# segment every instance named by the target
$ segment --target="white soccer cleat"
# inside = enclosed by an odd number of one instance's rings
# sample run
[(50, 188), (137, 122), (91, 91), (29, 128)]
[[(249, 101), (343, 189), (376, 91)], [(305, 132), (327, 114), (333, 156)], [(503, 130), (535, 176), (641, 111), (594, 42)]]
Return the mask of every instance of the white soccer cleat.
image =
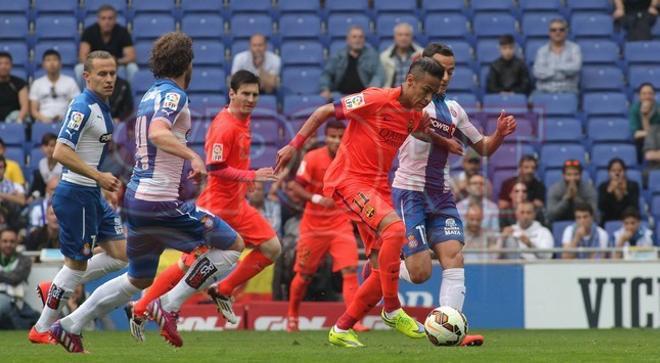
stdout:
[(211, 287), (206, 291), (213, 300), (217, 307), (218, 312), (220, 312), (229, 323), (234, 324), (238, 323), (238, 318), (235, 314), (232, 307), (232, 298), (218, 293), (215, 287)]
[(129, 322), (130, 332), (131, 336), (139, 343), (143, 343), (146, 339), (145, 334), (145, 327), (147, 319), (138, 317), (133, 314), (133, 302), (127, 304), (124, 308), (127, 318)]

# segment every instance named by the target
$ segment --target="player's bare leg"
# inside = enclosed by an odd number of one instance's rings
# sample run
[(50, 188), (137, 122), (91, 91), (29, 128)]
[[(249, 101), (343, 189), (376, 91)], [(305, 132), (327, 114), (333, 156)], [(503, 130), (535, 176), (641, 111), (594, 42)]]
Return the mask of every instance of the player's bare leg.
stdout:
[(432, 258), (429, 250), (424, 250), (406, 257), (401, 263), (399, 277), (404, 280), (416, 284), (420, 284), (428, 280), (432, 274)]

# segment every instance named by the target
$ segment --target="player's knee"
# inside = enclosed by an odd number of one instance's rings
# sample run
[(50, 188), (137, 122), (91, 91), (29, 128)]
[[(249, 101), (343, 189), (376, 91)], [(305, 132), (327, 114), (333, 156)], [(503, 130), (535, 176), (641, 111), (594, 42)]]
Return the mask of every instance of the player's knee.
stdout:
[(379, 226), (379, 233), (383, 239), (387, 237), (385, 236), (396, 235), (405, 236), (405, 226), (400, 218), (394, 213), (385, 217)]
[(227, 249), (230, 250), (241, 252), (245, 247), (245, 243), (243, 239), (240, 235), (237, 235), (236, 238), (233, 243), (233, 244)]
[(408, 270), (410, 277), (411, 282), (415, 284), (420, 284), (428, 280), (431, 276), (431, 269), (426, 266), (417, 266), (412, 268), (408, 267)]
[(277, 259), (281, 253), (281, 244), (278, 238), (275, 237), (263, 243), (259, 246), (259, 250), (267, 257), (273, 261)]
[(439, 257), (440, 263), (443, 269), (456, 268), (462, 268), (464, 265), (464, 259), (463, 254), (461, 249), (453, 249), (445, 253), (441, 253)]
[(101, 245), (101, 246), (107, 255), (115, 259), (122, 260), (120, 261), (128, 262), (128, 258), (126, 252), (126, 240), (121, 240), (119, 241), (113, 241), (107, 242)]

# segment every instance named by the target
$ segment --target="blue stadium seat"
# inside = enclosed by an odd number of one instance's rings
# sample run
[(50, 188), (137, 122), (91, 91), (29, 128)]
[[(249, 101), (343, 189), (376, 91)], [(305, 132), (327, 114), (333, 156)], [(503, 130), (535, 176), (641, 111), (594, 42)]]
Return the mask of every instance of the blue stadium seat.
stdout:
[(497, 37), (506, 34), (517, 34), (516, 25), (516, 21), (514, 17), (507, 13), (477, 13), (473, 20), (473, 25), (474, 33), (478, 38), (489, 37)]
[(0, 19), (0, 39), (23, 39), (27, 38), (28, 34), (28, 20), (26, 16), (22, 15), (3, 15)]
[(135, 39), (153, 39), (157, 38), (162, 34), (176, 30), (175, 29), (175, 22), (172, 16), (164, 14), (143, 14), (139, 15), (136, 15), (133, 21), (133, 29), (132, 34)]
[(325, 8), (327, 12), (331, 15), (335, 13), (343, 13), (350, 12), (348, 13), (363, 12), (369, 9), (368, 0), (332, 0), (325, 2)]
[(122, 14), (126, 14), (127, 6), (127, 0), (84, 0), (84, 8), (88, 14), (92, 14), (95, 16), (97, 11), (100, 6), (105, 5), (109, 5), (113, 7), (118, 13)]
[[(95, 13), (93, 14), (89, 13), (85, 18), (83, 22), (83, 27), (86, 28), (96, 23), (98, 19)], [(117, 15), (117, 19), (116, 20), (117, 24), (121, 25), (125, 27), (127, 26), (127, 21), (125, 16), (120, 13), (120, 14)]]
[(466, 2), (463, 0), (445, 0), (441, 1), (433, 0), (422, 0), (422, 9), (427, 13), (437, 12), (445, 14), (451, 12), (464, 12), (467, 10), (466, 6)]
[(610, 14), (612, 9), (612, 5), (610, 0), (566, 0), (566, 7), (572, 12), (592, 11)]
[(402, 23), (407, 23), (413, 28), (413, 33), (417, 33), (418, 27), (418, 20), (415, 16), (408, 14), (382, 14), (384, 15), (379, 15), (376, 21), (376, 34), (380, 37), (392, 37), (394, 28), (397, 24)]
[(220, 68), (210, 67), (199, 68), (199, 67), (193, 70), (192, 80), (189, 87), (189, 92), (215, 92), (224, 93), (226, 90), (226, 77), (224, 69)]
[(35, 28), (35, 34), (38, 39), (78, 39), (78, 25), (75, 17), (63, 15), (45, 15), (37, 18)]
[(75, 14), (78, 10), (78, 0), (59, 0), (55, 1), (51, 0), (34, 0), (34, 11), (40, 16), (45, 15), (43, 14), (62, 13)]
[(427, 36), (431, 38), (439, 38), (443, 39), (450, 38), (462, 38), (459, 40), (465, 40), (465, 38), (470, 36), (468, 19), (464, 15), (455, 13), (441, 14), (433, 13), (428, 15), (424, 21), (424, 28)]
[(650, 63), (659, 63), (658, 54), (660, 54), (660, 41), (636, 41), (634, 42), (626, 42), (624, 48), (624, 58), (629, 64)]
[(263, 144), (281, 146), (283, 140), (281, 132), (280, 123), (274, 118), (260, 118), (258, 119), (253, 119), (250, 126), (251, 130), (252, 142), (253, 145), (258, 144)]
[(660, 216), (660, 195), (656, 195), (652, 197), (651, 207), (651, 211), (654, 216), (656, 217)]
[(593, 118), (588, 120), (587, 127), (587, 137), (593, 142), (629, 142), (631, 139), (631, 135), (629, 127), (629, 121), (624, 118)]
[[(657, 22), (656, 20), (655, 24), (651, 30), (651, 32), (655, 40), (659, 40), (660, 38), (660, 22)], [(658, 239), (660, 240), (660, 236)]]
[[(136, 60), (138, 65), (143, 66), (147, 66), (149, 62), (150, 53), (153, 45), (151, 40), (142, 40), (134, 42), (134, 46), (136, 54)], [(198, 60), (197, 57), (197, 53), (195, 53), (195, 57), (194, 62), (196, 64)], [(193, 42), (193, 47), (195, 46), (195, 42)]]
[[(248, 38), (255, 33), (261, 33), (267, 37), (271, 36), (273, 29), (273, 23), (271, 18), (269, 15), (259, 14), (241, 14), (232, 16), (231, 21), (231, 34), (237, 38)], [(243, 2), (246, 3), (252, 3), (250, 2)], [(242, 3), (243, 1), (238, 1)]]
[(238, 14), (249, 13), (265, 13), (269, 14), (272, 9), (272, 4), (271, 0), (252, 0), (248, 1), (240, 0), (230, 0), (229, 3), (228, 9), (232, 15), (232, 18)]
[[(555, 244), (554, 243), (554, 247), (562, 247), (562, 239), (564, 230), (569, 226), (575, 223), (575, 222), (570, 220), (568, 221), (557, 221), (552, 224), (552, 232)], [(546, 186), (547, 188), (550, 186)]]
[(25, 153), (23, 147), (24, 146), (9, 146), (5, 149), (5, 153), (4, 155), (6, 159), (13, 160), (17, 162), (20, 166), (24, 166), (26, 164)]
[(476, 58), (480, 65), (487, 65), (493, 62), (500, 57), (499, 44), (497, 39), (487, 39), (483, 40), (478, 40), (476, 47)]
[(647, 82), (653, 84), (656, 89), (660, 88), (660, 65), (652, 65), (643, 66), (640, 65), (636, 66), (630, 66), (628, 78), (630, 87), (634, 90), (637, 90), (641, 84)]
[(196, 40), (200, 38), (208, 38), (217, 40), (221, 39), (224, 33), (224, 20), (220, 15), (206, 14), (192, 14), (183, 16), (181, 23), (181, 30)]
[(539, 48), (548, 43), (546, 39), (530, 39), (526, 41), (525, 46), (524, 57), (527, 64), (530, 65), (530, 74), (532, 71), (532, 67)]
[(284, 66), (297, 65), (307, 65), (322, 66), (324, 59), (324, 52), (323, 47), (320, 42), (309, 40), (304, 41), (292, 41), (284, 42), (281, 47), (281, 54), (286, 55), (282, 60)]
[(131, 1), (132, 10), (138, 15), (143, 14), (166, 13), (172, 14), (176, 7), (175, 0), (140, 0), (138, 1)]
[(561, 0), (519, 0), (519, 4), (520, 8), (523, 13), (534, 11), (535, 12), (555, 12), (562, 7)]
[(527, 113), (527, 97), (523, 94), (486, 94), (483, 99), (483, 104), (484, 112), (492, 114), (499, 114), (503, 108), (509, 113), (518, 114)]
[(9, 145), (23, 146), (26, 140), (25, 127), (23, 124), (15, 123), (8, 123), (2, 122), (0, 125), (0, 133), (4, 142)]
[(550, 115), (559, 116), (565, 116), (574, 117), (577, 112), (578, 106), (578, 100), (576, 95), (572, 93), (561, 93), (557, 94), (541, 93), (535, 93), (531, 98), (533, 106), (535, 112), (548, 116)]
[(522, 20), (522, 32), (527, 39), (532, 38), (543, 38), (547, 43), (550, 22), (557, 18), (563, 18), (557, 13), (547, 13), (523, 13)]
[(577, 143), (582, 141), (584, 137), (583, 135), (582, 124), (579, 120), (570, 118), (546, 118), (543, 122), (543, 135), (542, 140), (546, 142), (573, 142)]
[[(642, 185), (642, 174), (640, 170), (636, 169), (627, 169), (625, 173), (628, 180), (638, 183), (640, 189)], [(600, 169), (596, 171), (595, 185), (594, 183), (595, 188), (601, 185), (600, 184), (609, 180), (609, 174), (607, 169)], [(651, 187), (650, 181), (649, 186)]]
[(633, 167), (637, 165), (637, 153), (634, 145), (630, 144), (612, 144), (606, 143), (604, 144), (594, 144), (591, 152), (592, 158), (591, 163), (597, 168), (606, 168), (610, 160), (616, 157), (622, 159), (628, 167)]
[(548, 144), (542, 145), (540, 161), (546, 168), (561, 168), (566, 160), (573, 159), (579, 160), (584, 165), (586, 158), (586, 151), (583, 145), (573, 144), (565, 143), (567, 144)]
[(0, 11), (3, 15), (3, 18), (8, 14), (20, 15), (27, 16), (30, 10), (30, 4), (31, 0), (0, 0)]
[[(274, 95), (264, 94), (260, 95), (256, 110), (257, 112), (257, 117), (265, 115), (271, 116), (273, 115), (277, 115), (278, 106), (277, 103), (277, 97)], [(253, 111), (253, 119), (255, 119)]]
[(192, 125), (190, 135), (188, 139), (188, 142), (193, 145), (204, 145), (206, 137), (207, 132), (212, 122), (206, 121), (200, 121), (198, 122), (193, 122)]
[(9, 42), (4, 41), (0, 43), (0, 50), (11, 54), (12, 58), (12, 63), (15, 65), (28, 64), (29, 56), (29, 52), (27, 44), (24, 42), (11, 41)]
[(308, 13), (314, 13), (319, 14), (321, 10), (320, 7), (320, 3), (316, 1), (286, 0), (278, 0), (278, 7), (282, 14), (293, 13), (301, 13), (299, 12)]
[(471, 65), (474, 59), (474, 51), (469, 43), (463, 41), (457, 40), (451, 40), (444, 43), (450, 47), (454, 53), (456, 64)]
[(513, 0), (471, 0), (470, 4), (472, 8), (475, 12), (489, 12), (493, 11), (502, 12), (511, 12), (515, 7)]
[(284, 39), (301, 38), (310, 38), (319, 39), (321, 32), (321, 20), (318, 15), (310, 14), (285, 14), (280, 18), (279, 25), (279, 32)]
[(470, 114), (474, 112), (474, 111), (478, 109), (478, 103), (479, 101), (476, 95), (472, 93), (458, 92), (450, 92), (447, 97), (448, 99), (452, 99), (458, 102), (464, 109), (466, 113)]
[(626, 95), (622, 93), (606, 92), (597, 92), (595, 93), (588, 93), (583, 96), (583, 109), (587, 116), (604, 115), (609, 115), (613, 116), (626, 115), (628, 111)]
[(385, 12), (402, 14), (407, 13), (409, 14), (414, 13), (417, 9), (417, 5), (416, 0), (374, 0), (373, 3), (374, 10), (378, 13), (385, 13)]
[(490, 156), (489, 161), (489, 165), (493, 171), (504, 169), (508, 169), (517, 168), (520, 158), (525, 155), (535, 155), (536, 153), (534, 149), (531, 145), (523, 143), (517, 143), (513, 144), (509, 143), (505, 143), (499, 148), (497, 152)]
[(328, 103), (327, 99), (318, 95), (287, 95), (284, 97), (283, 108), (283, 114), (288, 117), (292, 118), (307, 117), (318, 107), (327, 103)]
[(206, 65), (213, 66), (224, 65), (225, 61), (225, 50), (223, 42), (212, 40), (195, 40), (193, 43), (194, 60), (193, 61), (195, 65)]
[(648, 177), (648, 187), (649, 191), (653, 194), (660, 194), (660, 170), (656, 169), (650, 171)]
[(492, 184), (493, 188), (493, 195), (497, 197), (499, 196), (503, 182), (512, 177), (517, 176), (517, 169), (502, 169), (494, 172), (491, 179)]
[(599, 63), (611, 64), (619, 61), (620, 55), (619, 46), (614, 42), (610, 40), (582, 40), (577, 42), (581, 49), (582, 59), (583, 64), (590, 64)]
[[(34, 50), (34, 61), (37, 66), (41, 63), (44, 52), (50, 49), (53, 49), (59, 52), (61, 57), (61, 62), (63, 66), (72, 66), (78, 63), (78, 54), (77, 43), (73, 42), (69, 42), (62, 40), (56, 41), (45, 41), (37, 43)], [(18, 63), (15, 59), (14, 63)]]
[[(527, 142), (536, 140), (536, 133), (534, 127), (533, 122), (527, 119), (521, 118), (516, 118), (517, 126), (515, 131), (513, 134), (509, 135), (507, 141), (523, 142)], [(497, 127), (497, 118), (490, 118), (487, 120), (485, 133), (490, 135), (494, 133)]]
[[(35, 148), (34, 146), (29, 152), (28, 158), (29, 158), (27, 163), (29, 168), (33, 170), (37, 169), (39, 165), (40, 160), (44, 157), (44, 155), (41, 149), (35, 144)], [(24, 174), (25, 178), (29, 176)]]
[(576, 38), (611, 38), (614, 32), (613, 23), (612, 18), (610, 14), (586, 13), (580, 13), (572, 15), (570, 25), (572, 35)]
[(327, 24), (327, 33), (332, 38), (345, 38), (350, 27), (356, 25), (361, 26), (366, 35), (370, 33), (369, 18), (363, 14), (355, 13), (350, 14), (331, 14), (328, 19)]
[(154, 77), (150, 69), (139, 69), (134, 76), (132, 84), (133, 91), (136, 96), (136, 101), (139, 101), (139, 97), (140, 99), (146, 91), (150, 88), (154, 81)]
[(252, 144), (250, 152), (250, 168), (255, 169), (266, 167), (273, 167), (275, 163), (275, 158), (279, 147), (278, 146), (263, 144)]
[(601, 65), (597, 66), (587, 66), (582, 68), (580, 80), (581, 82), (581, 87), (583, 91), (616, 91), (621, 90), (624, 86), (624, 75), (620, 68), (613, 66), (608, 66)]
[(196, 93), (190, 97), (190, 103), (189, 107), (193, 115), (206, 120), (211, 119), (226, 105), (226, 98), (222, 95), (215, 93)]
[(191, 145), (190, 148), (198, 154), (202, 159), (202, 160), (206, 160), (206, 155), (204, 145)]
[(53, 123), (47, 124), (39, 122), (34, 122), (31, 127), (31, 135), (30, 139), (35, 146), (40, 144), (42, 139), (45, 134), (50, 133), (57, 135), (59, 134), (60, 127), (61, 125), (57, 123)]
[(476, 80), (476, 76), (472, 69), (466, 67), (462, 67), (458, 66), (455, 70), (452, 79), (451, 83), (452, 91), (459, 92), (475, 92), (477, 87)]
[(186, 14), (193, 13), (221, 14), (223, 9), (223, 2), (216, 0), (181, 0), (181, 9), (184, 15)]
[(319, 82), (321, 74), (321, 67), (286, 67), (282, 73), (282, 87), (287, 94), (318, 94), (320, 90)]

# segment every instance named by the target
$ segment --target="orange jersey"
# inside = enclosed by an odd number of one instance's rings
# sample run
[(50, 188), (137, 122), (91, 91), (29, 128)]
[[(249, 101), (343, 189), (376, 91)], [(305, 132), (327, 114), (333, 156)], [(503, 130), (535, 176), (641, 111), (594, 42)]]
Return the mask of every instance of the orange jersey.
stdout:
[[(220, 164), (224, 163), (229, 167), (242, 170), (249, 170), (251, 137), (250, 132), (250, 118), (243, 120), (237, 119), (226, 107), (217, 114), (207, 132), (205, 144), (206, 160), (206, 165)], [(221, 211), (225, 213), (237, 213), (246, 196), (248, 183), (224, 179), (209, 173), (206, 186), (200, 195), (197, 202), (199, 206), (217, 214)]]
[[(310, 151), (306, 154), (297, 171), (296, 180), (305, 187), (308, 192), (314, 194), (323, 194), (323, 180), (327, 170), (333, 160), (327, 146)], [(330, 209), (307, 201), (301, 222), (300, 229), (303, 230), (307, 228), (316, 230), (321, 229), (333, 230), (342, 227), (350, 226), (350, 221), (341, 208)]]
[(344, 184), (356, 182), (372, 186), (377, 189), (389, 190), (388, 179), (388, 174), (397, 151), (411, 132), (419, 128), (422, 118), (422, 113), (402, 106), (398, 100), (402, 90), (398, 88), (369, 88), (360, 93), (347, 96), (335, 105), (335, 118), (349, 120), (348, 126), (343, 136), (337, 155), (327, 171), (324, 181), (324, 192), (325, 196), (331, 196), (335, 188)]

